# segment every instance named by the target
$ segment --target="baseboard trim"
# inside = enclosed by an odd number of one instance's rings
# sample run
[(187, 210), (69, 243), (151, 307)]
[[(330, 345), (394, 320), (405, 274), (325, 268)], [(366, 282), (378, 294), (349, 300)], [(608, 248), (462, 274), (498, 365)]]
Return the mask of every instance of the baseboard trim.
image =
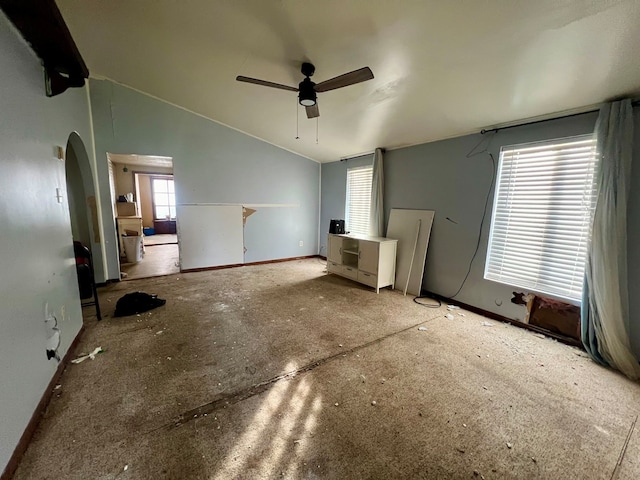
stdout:
[(425, 295), (441, 301), (441, 302), (456, 305), (464, 309), (484, 316), (495, 320), (503, 322), (550, 337), (568, 345), (578, 347), (582, 349), (584, 348), (582, 344), (579, 340), (556, 333), (537, 326), (528, 324), (515, 319), (512, 319), (480, 308), (447, 298), (431, 292), (426, 292)]
[(73, 356), (78, 343), (85, 329), (83, 324), (81, 328), (72, 342), (67, 352), (59, 364), (54, 374), (42, 396), (37, 406), (4, 470), (0, 476), (0, 480), (10, 480), (13, 476), (28, 447), (31, 440), (44, 414), (52, 396), (54, 389), (66, 367)]
[(286, 258), (255, 262), (239, 264), (234, 264), (228, 265), (207, 267), (188, 269), (184, 269), (179, 272), (182, 273), (189, 273), (206, 271), (226, 269), (239, 267), (250, 266), (264, 265), (269, 264), (286, 262), (290, 261), (307, 259), (316, 258), (323, 258), (318, 255), (309, 255), (307, 256), (294, 257)]

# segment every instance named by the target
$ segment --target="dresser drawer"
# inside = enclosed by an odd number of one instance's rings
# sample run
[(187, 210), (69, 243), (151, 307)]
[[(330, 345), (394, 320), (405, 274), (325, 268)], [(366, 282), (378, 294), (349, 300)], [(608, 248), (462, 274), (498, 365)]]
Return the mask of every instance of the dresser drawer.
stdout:
[(377, 276), (373, 274), (361, 271), (358, 271), (357, 281), (363, 284), (373, 287), (377, 287)]
[(327, 264), (327, 271), (333, 273), (342, 274), (342, 265), (338, 263), (330, 261), (328, 261)]
[(358, 272), (357, 268), (348, 266), (342, 266), (342, 275), (349, 278), (354, 280), (358, 280)]

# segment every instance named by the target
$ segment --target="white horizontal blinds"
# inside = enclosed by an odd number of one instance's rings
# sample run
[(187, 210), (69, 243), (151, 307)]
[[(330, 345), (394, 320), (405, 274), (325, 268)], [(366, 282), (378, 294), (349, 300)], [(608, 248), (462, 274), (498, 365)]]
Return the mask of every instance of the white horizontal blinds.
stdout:
[(590, 235), (592, 214), (595, 207), (596, 187), (594, 181), (596, 167), (595, 140), (590, 135), (541, 143), (504, 147), (501, 152), (485, 275), (487, 279), (539, 292), (579, 301), (581, 297), (587, 247)]
[(372, 174), (373, 170), (372, 166), (366, 166), (364, 167), (356, 167), (347, 169), (347, 194), (346, 217), (346, 230), (353, 233), (368, 235), (369, 230), (370, 205), (372, 182)]

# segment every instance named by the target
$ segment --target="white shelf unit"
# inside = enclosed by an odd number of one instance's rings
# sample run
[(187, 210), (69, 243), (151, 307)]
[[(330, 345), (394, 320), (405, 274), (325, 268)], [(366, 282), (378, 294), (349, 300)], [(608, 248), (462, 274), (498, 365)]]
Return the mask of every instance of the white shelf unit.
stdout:
[(375, 288), (378, 294), (379, 289), (388, 286), (394, 287), (397, 244), (397, 240), (381, 237), (345, 234), (329, 234), (328, 243), (327, 271)]

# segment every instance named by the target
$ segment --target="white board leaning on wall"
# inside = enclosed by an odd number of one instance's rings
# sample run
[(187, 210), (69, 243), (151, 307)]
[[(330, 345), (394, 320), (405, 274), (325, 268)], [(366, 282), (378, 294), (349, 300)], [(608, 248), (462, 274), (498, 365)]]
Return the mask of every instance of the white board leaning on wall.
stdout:
[(435, 212), (431, 210), (391, 209), (386, 237), (398, 240), (397, 251), (395, 288), (417, 296), (421, 295), (422, 282), (428, 245)]

